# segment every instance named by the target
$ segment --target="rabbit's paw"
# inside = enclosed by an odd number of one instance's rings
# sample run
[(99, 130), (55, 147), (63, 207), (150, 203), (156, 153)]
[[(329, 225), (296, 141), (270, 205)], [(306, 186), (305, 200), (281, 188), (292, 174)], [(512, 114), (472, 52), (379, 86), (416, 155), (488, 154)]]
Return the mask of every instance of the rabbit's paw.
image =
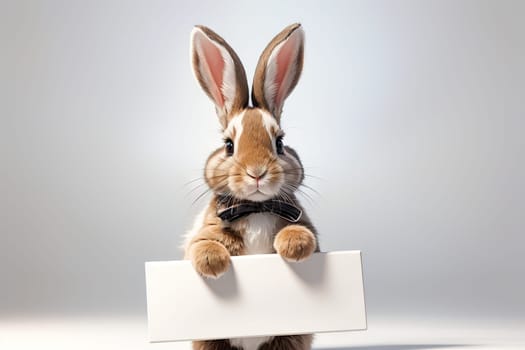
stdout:
[(316, 239), (313, 233), (307, 228), (301, 225), (291, 225), (283, 228), (276, 236), (274, 242), (274, 249), (284, 258), (289, 261), (301, 261), (311, 256), (316, 248)]
[(210, 278), (219, 278), (229, 268), (230, 262), (230, 255), (227, 249), (220, 242), (205, 240), (193, 243), (190, 249), (190, 255), (193, 266), (200, 275)]

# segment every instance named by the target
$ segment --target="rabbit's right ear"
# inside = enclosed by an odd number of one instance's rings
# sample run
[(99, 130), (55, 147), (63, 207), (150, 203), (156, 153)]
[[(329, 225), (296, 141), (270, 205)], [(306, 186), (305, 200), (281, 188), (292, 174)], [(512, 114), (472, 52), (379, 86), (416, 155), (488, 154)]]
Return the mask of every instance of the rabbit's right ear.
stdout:
[(234, 113), (242, 110), (248, 106), (249, 98), (249, 94), (246, 76), (244, 69), (237, 55), (229, 45), (218, 35), (207, 27), (201, 26), (196, 26), (191, 33), (191, 57), (194, 74), (202, 88), (215, 104), (217, 113), (224, 129), (227, 125), (229, 119)]
[(255, 107), (263, 108), (271, 112), (279, 123), (284, 102), (296, 85), (302, 72), (304, 45), (304, 32), (299, 23), (295, 23), (283, 29), (267, 46), (260, 57), (255, 73), (252, 91), (252, 100)]

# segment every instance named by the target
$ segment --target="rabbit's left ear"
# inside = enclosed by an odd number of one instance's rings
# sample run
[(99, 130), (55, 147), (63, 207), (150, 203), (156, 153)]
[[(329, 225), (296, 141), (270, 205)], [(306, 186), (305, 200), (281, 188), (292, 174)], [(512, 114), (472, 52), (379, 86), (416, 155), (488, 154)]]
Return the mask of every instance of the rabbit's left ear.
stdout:
[(253, 83), (252, 100), (255, 107), (259, 107), (269, 110), (276, 118), (279, 122), (284, 101), (295, 87), (300, 77), (303, 64), (304, 42), (304, 32), (300, 24), (296, 23), (287, 27), (276, 36), (268, 45), (263, 52), (260, 58), (256, 69)]
[(249, 95), (245, 71), (239, 58), (233, 49), (228, 45), (224, 39), (207, 27), (201, 26), (196, 26), (193, 30), (191, 36), (191, 57), (194, 73), (201, 87), (210, 98), (214, 102), (219, 119), (224, 129), (233, 114), (242, 110), (248, 106)]

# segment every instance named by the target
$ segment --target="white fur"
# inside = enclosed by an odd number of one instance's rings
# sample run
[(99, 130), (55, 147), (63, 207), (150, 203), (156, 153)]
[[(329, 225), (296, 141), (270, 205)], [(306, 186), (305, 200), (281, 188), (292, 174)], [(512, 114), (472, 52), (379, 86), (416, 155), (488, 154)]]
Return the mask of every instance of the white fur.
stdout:
[(247, 338), (238, 338), (230, 339), (230, 342), (232, 346), (236, 347), (241, 348), (244, 350), (255, 350), (262, 344), (272, 339), (274, 337), (251, 337)]
[(272, 129), (276, 130), (280, 129), (278, 124), (275, 118), (269, 113), (263, 110), (259, 110), (262, 116), (262, 122), (269, 136), (272, 141), (272, 145), (275, 153), (276, 151), (276, 146), (274, 141), (275, 137), (272, 132)]
[(275, 228), (278, 217), (270, 213), (255, 213), (248, 216), (246, 219), (248, 221), (244, 235), (245, 254), (268, 254), (273, 252), (273, 237), (275, 233)]
[(224, 47), (216, 45), (219, 49), (224, 60), (225, 64), (223, 72), (223, 80), (221, 90), (225, 99), (225, 106), (227, 111), (230, 112), (232, 109), (233, 102), (235, 98), (237, 89), (236, 82), (235, 66), (232, 58), (228, 51)]
[(279, 50), (284, 43), (284, 41), (278, 45), (277, 45), (269, 57), (265, 72), (264, 90), (265, 100), (268, 102), (270, 110), (273, 110), (275, 106), (274, 107), (275, 98), (278, 92), (278, 87), (275, 81), (276, 74), (278, 69), (276, 59)]
[(270, 137), (272, 139), (274, 138), (272, 133), (272, 129), (279, 130), (279, 128), (278, 124), (276, 120), (271, 114), (264, 110), (260, 109), (259, 110), (262, 116), (262, 122)]
[[(236, 137), (233, 141), (234, 145), (238, 145), (240, 138), (241, 135), (243, 131), (243, 120), (245, 112), (246, 111), (242, 111), (242, 112), (232, 118), (229, 123), (227, 128), (224, 132), (224, 137), (229, 137), (233, 134), (233, 130), (235, 130)], [(234, 154), (237, 150), (237, 147), (234, 146)]]

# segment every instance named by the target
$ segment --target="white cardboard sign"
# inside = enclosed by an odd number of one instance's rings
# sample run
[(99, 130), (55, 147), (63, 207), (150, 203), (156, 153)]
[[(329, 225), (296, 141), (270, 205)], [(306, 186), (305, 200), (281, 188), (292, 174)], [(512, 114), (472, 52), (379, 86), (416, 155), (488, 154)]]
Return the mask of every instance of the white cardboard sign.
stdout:
[(189, 261), (146, 262), (146, 280), (149, 336), (150, 342), (219, 339), (260, 336), (300, 334), (357, 330), (367, 329), (360, 251), (342, 251), (328, 253), (317, 253), (305, 261), (297, 263), (286, 262), (278, 254), (253, 255), (232, 257), (230, 269), (217, 280), (203, 278), (198, 275)]

